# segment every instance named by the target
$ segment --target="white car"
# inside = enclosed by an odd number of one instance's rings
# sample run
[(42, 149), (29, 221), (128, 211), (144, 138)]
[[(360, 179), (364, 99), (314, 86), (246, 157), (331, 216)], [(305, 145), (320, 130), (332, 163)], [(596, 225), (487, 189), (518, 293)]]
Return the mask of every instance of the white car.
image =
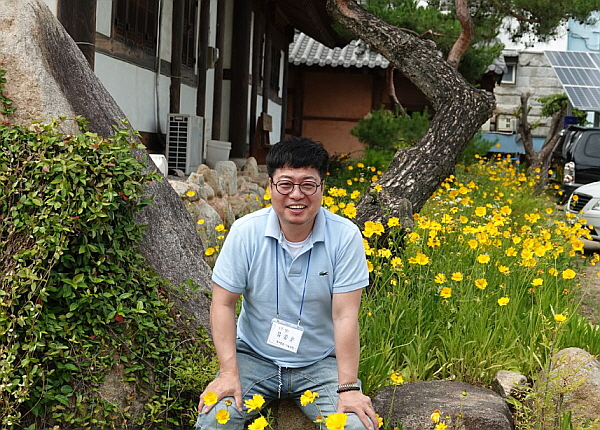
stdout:
[(580, 186), (571, 195), (565, 207), (565, 212), (574, 214), (579, 219), (584, 219), (589, 227), (592, 238), (596, 241), (600, 241), (600, 181)]

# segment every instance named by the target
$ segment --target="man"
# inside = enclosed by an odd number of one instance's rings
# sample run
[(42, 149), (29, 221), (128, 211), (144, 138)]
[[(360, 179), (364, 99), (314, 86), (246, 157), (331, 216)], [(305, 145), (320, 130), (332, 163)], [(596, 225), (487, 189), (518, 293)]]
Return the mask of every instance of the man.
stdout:
[[(279, 398), (294, 398), (299, 405), (300, 396), (308, 390), (319, 395), (314, 402), (300, 408), (313, 421), (337, 412), (348, 413), (347, 430), (376, 429), (377, 419), (369, 397), (362, 394), (357, 376), (359, 360), (359, 338), (358, 315), (362, 289), (368, 285), (368, 273), (361, 234), (353, 223), (321, 207), (329, 156), (321, 144), (306, 138), (294, 137), (272, 146), (266, 160), (269, 177), (272, 207), (263, 209), (239, 219), (233, 224), (214, 267), (211, 312), (212, 334), (220, 368), (218, 375), (201, 394), (196, 429), (213, 429), (216, 421), (215, 413), (220, 410), (231, 412), (227, 428), (242, 429), (244, 421), (252, 418), (253, 414), (243, 409), (243, 403), (257, 393), (267, 401)], [(220, 401), (214, 406), (205, 404), (204, 398), (207, 393), (215, 393)], [(243, 300), (236, 333), (235, 304), (242, 294)]]

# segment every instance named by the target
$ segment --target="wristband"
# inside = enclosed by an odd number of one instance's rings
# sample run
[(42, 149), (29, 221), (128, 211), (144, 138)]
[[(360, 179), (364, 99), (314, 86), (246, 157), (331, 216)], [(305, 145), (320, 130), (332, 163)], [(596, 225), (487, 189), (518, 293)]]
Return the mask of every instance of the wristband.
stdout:
[(341, 393), (351, 391), (360, 391), (360, 387), (359, 387), (358, 383), (349, 383), (345, 384), (342, 384), (338, 385), (337, 393)]

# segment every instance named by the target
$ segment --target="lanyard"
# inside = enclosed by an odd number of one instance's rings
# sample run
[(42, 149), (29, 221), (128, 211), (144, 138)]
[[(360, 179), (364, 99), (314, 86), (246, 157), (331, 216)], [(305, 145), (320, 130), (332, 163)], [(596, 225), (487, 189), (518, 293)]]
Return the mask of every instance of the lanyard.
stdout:
[[(279, 320), (279, 254), (278, 250), (277, 241), (274, 241), (275, 246), (276, 262), (276, 316)], [(311, 257), (312, 249), (308, 252), (308, 259), (305, 276), (303, 287), (302, 297), (299, 312), (299, 317), (297, 323), (298, 327), (300, 325), (305, 297), (307, 281), (308, 276)]]

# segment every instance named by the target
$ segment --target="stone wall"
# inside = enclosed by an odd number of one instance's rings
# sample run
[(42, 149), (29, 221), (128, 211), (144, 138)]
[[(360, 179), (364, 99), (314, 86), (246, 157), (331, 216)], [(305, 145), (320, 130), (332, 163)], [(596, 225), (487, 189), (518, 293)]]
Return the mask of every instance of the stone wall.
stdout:
[(240, 168), (232, 161), (218, 161), (213, 169), (204, 164), (200, 165), (197, 171), (187, 176), (181, 172), (167, 178), (168, 182), (181, 198), (192, 217), (202, 240), (205, 250), (218, 245), (220, 241), (219, 237), (222, 233), (214, 229), (221, 223), (227, 230), (237, 218), (260, 209), (268, 203), (264, 198), (269, 179), (264, 165), (259, 166), (255, 158), (249, 157)]

